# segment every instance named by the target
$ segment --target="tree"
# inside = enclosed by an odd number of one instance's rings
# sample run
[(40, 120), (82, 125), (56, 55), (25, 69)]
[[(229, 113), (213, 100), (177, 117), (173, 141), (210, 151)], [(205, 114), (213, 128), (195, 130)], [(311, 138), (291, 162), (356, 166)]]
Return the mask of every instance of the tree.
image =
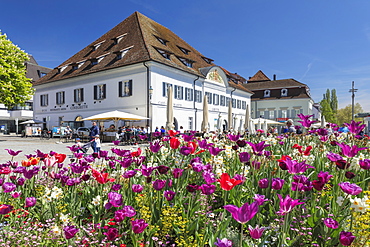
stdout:
[(337, 123), (335, 115), (330, 105), (329, 100), (325, 99), (323, 99), (320, 103), (321, 108), (320, 106), (321, 113), (325, 118), (326, 121), (332, 123)]
[(331, 93), (331, 97), (330, 104), (332, 109), (334, 113), (336, 113), (338, 109), (338, 100), (336, 94), (336, 89), (332, 89)]
[(6, 35), (0, 32), (0, 103), (4, 104), (5, 106), (10, 107), (20, 104), (24, 104), (27, 100), (31, 99), (31, 97), (34, 91), (32, 87), (32, 84), (30, 79), (26, 77), (26, 72), (25, 61), (29, 60), (27, 53), (23, 51), (17, 46), (13, 44), (10, 40), (8, 40)]
[[(350, 123), (352, 118), (352, 105), (350, 104), (345, 107), (340, 109), (339, 108), (336, 115), (337, 117), (339, 125), (340, 124), (346, 123)], [(358, 103), (356, 103), (354, 107), (354, 113), (357, 114), (363, 112), (362, 106)], [(360, 118), (355, 118), (355, 121), (361, 121), (364, 119)]]

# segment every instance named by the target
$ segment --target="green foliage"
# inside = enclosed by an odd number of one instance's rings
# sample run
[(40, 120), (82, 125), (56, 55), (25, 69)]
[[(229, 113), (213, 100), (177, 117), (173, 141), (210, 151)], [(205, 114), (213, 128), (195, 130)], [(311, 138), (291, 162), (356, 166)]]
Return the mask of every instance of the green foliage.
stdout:
[(338, 106), (338, 102), (336, 94), (336, 90), (334, 89), (331, 90), (327, 89), (325, 94), (323, 94), (323, 99), (320, 103), (321, 107), (321, 113), (325, 118), (326, 121), (332, 123), (338, 123), (338, 121), (336, 115), (337, 110)]
[[(348, 123), (350, 123), (352, 119), (352, 105), (350, 104), (345, 107), (338, 110), (336, 114), (337, 119), (339, 124)], [(354, 107), (354, 114), (357, 114), (363, 112), (363, 110), (362, 106), (358, 103), (356, 103)], [(355, 121), (361, 121), (364, 119), (360, 118), (355, 118)]]
[(25, 101), (30, 99), (34, 91), (32, 87), (31, 80), (26, 77), (26, 71), (25, 62), (29, 59), (27, 53), (23, 51), (17, 46), (13, 44), (10, 40), (8, 40), (6, 35), (0, 32), (0, 81), (1, 85), (0, 96), (0, 103), (5, 104), (5, 106), (10, 107), (20, 104), (23, 104)]
[(330, 104), (333, 111), (334, 112), (336, 113), (338, 109), (338, 100), (336, 94), (336, 89), (332, 89), (331, 93), (331, 97)]

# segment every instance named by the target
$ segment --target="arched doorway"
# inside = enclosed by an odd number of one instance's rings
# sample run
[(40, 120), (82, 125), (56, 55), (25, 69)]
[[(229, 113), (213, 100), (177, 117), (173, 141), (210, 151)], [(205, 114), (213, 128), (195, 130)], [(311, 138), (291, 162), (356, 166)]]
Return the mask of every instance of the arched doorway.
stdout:
[(228, 130), (228, 124), (226, 120), (223, 121), (222, 130), (224, 131)]
[(178, 129), (178, 122), (176, 118), (174, 116), (174, 123), (173, 121), (174, 129), (175, 130), (177, 131)]

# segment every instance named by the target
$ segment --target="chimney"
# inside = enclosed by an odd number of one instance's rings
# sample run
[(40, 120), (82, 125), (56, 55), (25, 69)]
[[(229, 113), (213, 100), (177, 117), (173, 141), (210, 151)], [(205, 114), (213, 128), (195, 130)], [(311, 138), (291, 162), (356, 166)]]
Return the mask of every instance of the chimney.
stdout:
[(275, 82), (276, 78), (276, 74), (273, 74), (273, 79)]

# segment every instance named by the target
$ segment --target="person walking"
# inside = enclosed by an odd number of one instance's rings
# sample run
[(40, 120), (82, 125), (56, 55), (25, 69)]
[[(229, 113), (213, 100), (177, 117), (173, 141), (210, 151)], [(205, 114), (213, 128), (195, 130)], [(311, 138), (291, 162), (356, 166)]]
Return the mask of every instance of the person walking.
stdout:
[(96, 122), (93, 122), (92, 125), (91, 129), (90, 127), (90, 132), (89, 136), (90, 138), (90, 142), (92, 142), (92, 145), (91, 146), (95, 153), (96, 147), (96, 142), (93, 140), (95, 140), (95, 136), (100, 134), (100, 132)]

